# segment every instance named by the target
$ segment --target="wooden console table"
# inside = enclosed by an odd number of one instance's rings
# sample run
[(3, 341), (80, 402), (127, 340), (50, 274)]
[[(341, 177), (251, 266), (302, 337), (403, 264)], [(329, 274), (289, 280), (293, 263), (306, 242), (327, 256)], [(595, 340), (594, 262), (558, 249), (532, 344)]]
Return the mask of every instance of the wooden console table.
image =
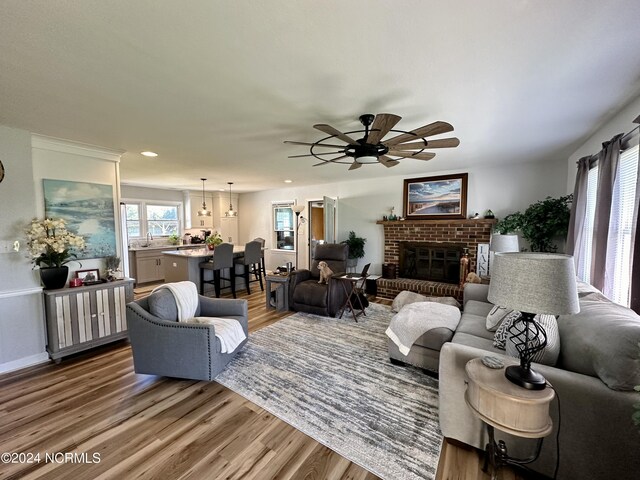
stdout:
[(59, 362), (62, 357), (117, 340), (127, 338), (126, 304), (133, 300), (133, 279), (126, 279), (94, 285), (44, 291), (45, 299), (45, 315), (47, 338), (47, 351), (52, 359)]

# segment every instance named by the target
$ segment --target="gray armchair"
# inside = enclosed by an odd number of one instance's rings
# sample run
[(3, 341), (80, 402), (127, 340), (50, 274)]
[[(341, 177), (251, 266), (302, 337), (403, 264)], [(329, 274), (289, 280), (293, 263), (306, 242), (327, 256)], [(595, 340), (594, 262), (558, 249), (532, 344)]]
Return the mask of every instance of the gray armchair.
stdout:
[(321, 244), (316, 246), (310, 270), (302, 269), (292, 273), (290, 283), (290, 307), (294, 310), (325, 316), (335, 317), (346, 301), (346, 292), (340, 281), (332, 278), (325, 284), (318, 284), (319, 272), (318, 265), (319, 261), (325, 261), (334, 273), (334, 277), (345, 273), (349, 247), (345, 244)]
[[(177, 309), (173, 295), (169, 290), (161, 289), (148, 296), (127, 304), (126, 313), (135, 371), (139, 373), (198, 380), (213, 380), (245, 344), (247, 339), (232, 353), (221, 353), (220, 341), (215, 335), (215, 326), (206, 324), (178, 323)], [(200, 302), (195, 316), (232, 318), (239, 321), (248, 339), (248, 304), (246, 300), (208, 298), (200, 295)]]

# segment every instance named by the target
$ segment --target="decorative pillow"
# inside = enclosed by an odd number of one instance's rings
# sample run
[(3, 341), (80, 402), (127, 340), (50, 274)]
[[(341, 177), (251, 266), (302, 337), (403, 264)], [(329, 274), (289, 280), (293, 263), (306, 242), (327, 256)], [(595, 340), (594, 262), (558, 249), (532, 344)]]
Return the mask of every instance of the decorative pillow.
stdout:
[(417, 302), (432, 302), (454, 306), (459, 309), (461, 305), (452, 297), (429, 297), (410, 291), (402, 291), (394, 298), (391, 309), (395, 313), (399, 312), (403, 306)]
[(514, 310), (507, 314), (495, 332), (493, 346), (496, 348), (504, 350), (506, 345), (506, 341), (509, 335), (508, 329), (512, 324), (516, 320), (520, 317), (520, 313), (521, 312)]
[(558, 324), (562, 341), (562, 350), (560, 354), (560, 363), (564, 369), (598, 378), (610, 388), (616, 390), (631, 391), (635, 385), (640, 385), (640, 350), (637, 346), (640, 342), (640, 317), (632, 310), (612, 302), (601, 294), (596, 292), (580, 298), (580, 312), (573, 315), (563, 315), (559, 317)]
[(153, 315), (163, 320), (172, 321), (178, 321), (178, 312), (175, 298), (172, 292), (165, 288), (154, 291), (148, 298), (149, 312)]
[(495, 332), (498, 328), (502, 322), (509, 313), (514, 311), (505, 307), (501, 307), (496, 305), (492, 309), (486, 318), (486, 326), (487, 330), (491, 332)]
[[(560, 352), (560, 338), (558, 324), (555, 316), (551, 315), (543, 314), (541, 315), (536, 315), (535, 320), (544, 328), (547, 338), (547, 344), (544, 349), (536, 353), (532, 358), (532, 362), (553, 366), (557, 363)], [(509, 335), (506, 342), (506, 355), (519, 358), (519, 353), (514, 342), (514, 336)], [(540, 344), (542, 338), (536, 337), (529, 340), (529, 346), (536, 346)]]

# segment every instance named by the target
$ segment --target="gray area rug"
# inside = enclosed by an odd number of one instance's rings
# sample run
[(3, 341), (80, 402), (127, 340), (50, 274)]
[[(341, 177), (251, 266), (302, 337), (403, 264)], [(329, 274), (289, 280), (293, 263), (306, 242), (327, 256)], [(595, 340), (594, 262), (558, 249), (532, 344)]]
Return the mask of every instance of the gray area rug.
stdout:
[(345, 457), (387, 480), (412, 479), (434, 479), (442, 440), (438, 424), (438, 381), (416, 369), (394, 366), (389, 362), (385, 332), (392, 315), (389, 307), (372, 303), (367, 309), (367, 316), (359, 318), (356, 324), (351, 316), (337, 320), (299, 312), (252, 334), (245, 348), (215, 380), (219, 382)]

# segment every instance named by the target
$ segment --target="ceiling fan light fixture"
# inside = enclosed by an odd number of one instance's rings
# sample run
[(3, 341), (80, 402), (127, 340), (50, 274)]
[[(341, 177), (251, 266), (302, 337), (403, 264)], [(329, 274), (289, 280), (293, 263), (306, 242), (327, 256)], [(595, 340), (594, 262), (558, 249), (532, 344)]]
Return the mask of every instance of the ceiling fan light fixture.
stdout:
[(203, 202), (202, 203), (202, 207), (198, 212), (198, 216), (211, 216), (211, 211), (207, 209), (207, 207), (205, 201), (205, 184), (206, 178), (201, 178), (202, 184), (202, 198)]
[(361, 163), (371, 163), (379, 161), (377, 156), (369, 156), (365, 155), (357, 158), (357, 161)]
[(225, 212), (225, 216), (228, 217), (237, 217), (238, 213), (238, 211), (234, 210), (233, 207), (232, 203), (231, 186), (234, 182), (227, 182), (229, 186), (229, 195), (230, 197), (229, 210)]

